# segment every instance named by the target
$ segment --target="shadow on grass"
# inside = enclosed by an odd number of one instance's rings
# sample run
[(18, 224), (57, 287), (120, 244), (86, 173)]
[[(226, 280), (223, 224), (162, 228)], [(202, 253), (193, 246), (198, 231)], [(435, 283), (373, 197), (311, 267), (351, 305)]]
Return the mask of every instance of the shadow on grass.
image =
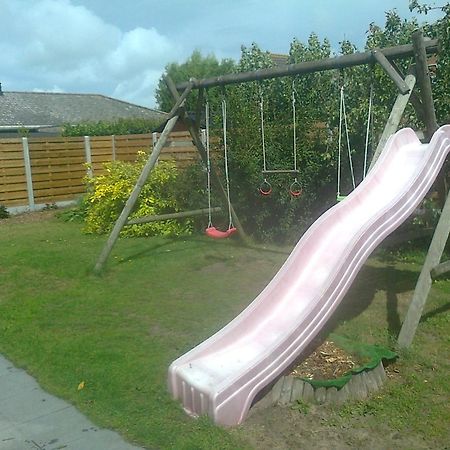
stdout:
[[(418, 273), (414, 271), (396, 268), (390, 260), (385, 260), (385, 265), (381, 267), (366, 265), (362, 268), (351, 288), (321, 332), (321, 336), (326, 336), (337, 328), (340, 323), (352, 320), (366, 310), (372, 303), (377, 291), (386, 291), (386, 321), (389, 333), (393, 336), (397, 336), (401, 328), (401, 321), (399, 313), (399, 294), (413, 290), (417, 281)], [(158, 257), (165, 248), (175, 255), (194, 249), (202, 249), (217, 248), (217, 246), (225, 246), (229, 248), (243, 248), (260, 252), (289, 255), (290, 250), (282, 250), (252, 243), (246, 244), (235, 238), (217, 241), (209, 239), (199, 234), (185, 236), (143, 240), (143, 244), (139, 250), (134, 252), (130, 248), (128, 254), (118, 261), (119, 265), (131, 259)], [(208, 259), (215, 259), (216, 255), (208, 254)], [(424, 321), (432, 313), (428, 313), (423, 319)], [(189, 243), (194, 245), (176, 245)]]
[(384, 267), (375, 267), (366, 265), (360, 272), (357, 278), (349, 291), (323, 330), (325, 335), (327, 335), (335, 330), (339, 324), (345, 321), (349, 321), (363, 313), (370, 306), (374, 299), (377, 291), (385, 291), (387, 300), (386, 305), (386, 321), (388, 326), (388, 330), (391, 335), (397, 335), (401, 327), (401, 322), (398, 310), (399, 303), (398, 294), (410, 291), (414, 289), (418, 276), (417, 272), (403, 269), (398, 269), (391, 265)]
[[(136, 252), (131, 252), (123, 257), (119, 262), (119, 265), (129, 260), (144, 258), (154, 256), (160, 250), (166, 247), (179, 243), (183, 243), (187, 242), (192, 243), (199, 247), (203, 246), (208, 249), (212, 246), (225, 245), (232, 248), (244, 248), (250, 250), (275, 254), (279, 254), (288, 256), (290, 252), (289, 250), (282, 250), (271, 247), (264, 246), (263, 244), (251, 243), (244, 244), (239, 238), (232, 238), (224, 240), (217, 240), (206, 237), (200, 234), (194, 234), (175, 237), (159, 238), (165, 240), (157, 242), (151, 238), (145, 240), (145, 238), (141, 238), (145, 244), (142, 249)], [(187, 251), (192, 249), (189, 247), (182, 247), (176, 248), (174, 247), (169, 250), (174, 253), (178, 253)]]
[[(312, 340), (305, 349), (284, 373), (284, 375), (290, 374), (291, 370), (304, 360), (314, 351), (344, 322), (351, 321), (368, 309), (372, 303), (376, 295), (377, 291), (386, 291), (386, 316), (379, 321), (387, 323), (389, 333), (393, 336), (397, 336), (401, 327), (401, 323), (398, 308), (399, 302), (398, 295), (404, 292), (411, 291), (415, 286), (418, 276), (417, 272), (408, 270), (398, 269), (393, 265), (390, 264), (383, 267), (377, 267), (366, 265), (362, 268), (347, 294), (320, 332), (318, 336)], [(374, 318), (374, 325), (378, 322), (378, 318)]]
[(421, 316), (420, 323), (426, 322), (427, 320), (432, 318), (440, 314), (450, 311), (450, 303), (447, 303), (447, 304), (426, 313)]
[[(177, 238), (167, 238), (162, 242), (157, 243), (154, 241), (146, 240), (146, 247), (137, 252), (129, 254), (125, 256), (118, 261), (118, 264), (122, 264), (126, 262), (131, 259), (138, 259), (146, 257), (161, 249), (170, 245), (176, 242), (182, 238)], [(139, 239), (144, 239), (143, 237)]]

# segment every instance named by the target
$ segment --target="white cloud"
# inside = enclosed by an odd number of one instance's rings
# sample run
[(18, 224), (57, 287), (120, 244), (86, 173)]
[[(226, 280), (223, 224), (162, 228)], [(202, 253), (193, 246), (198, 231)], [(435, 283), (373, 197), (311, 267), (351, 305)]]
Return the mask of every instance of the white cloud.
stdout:
[(145, 70), (147, 71), (139, 72), (135, 77), (128, 77), (117, 84), (112, 94), (112, 97), (124, 99), (130, 102), (144, 105), (153, 103), (153, 98), (154, 90), (162, 73), (158, 70)]
[(151, 67), (159, 66), (161, 61), (165, 59), (166, 55), (175, 53), (174, 46), (169, 42), (167, 38), (161, 35), (153, 28), (149, 29), (137, 28), (123, 34), (118, 45), (107, 57), (108, 66), (115, 76), (121, 76), (139, 71), (145, 70)]
[(58, 93), (63, 93), (65, 92), (63, 89), (56, 85), (52, 86), (54, 87), (48, 88), (33, 88), (32, 91), (35, 92), (41, 92)]
[(54, 70), (59, 69), (70, 71), (76, 68), (77, 62), (85, 62), (99, 58), (120, 40), (120, 30), (113, 26), (106, 23), (83, 6), (74, 6), (67, 0), (41, 0), (23, 14), (20, 27), (27, 32), (29, 40), (26, 44), (25, 57), (34, 66), (40, 66), (50, 64)]
[[(158, 79), (166, 64), (177, 58), (177, 47), (154, 28), (137, 27), (125, 32), (121, 31), (117, 26), (108, 23), (84, 6), (76, 6), (69, 0), (6, 0), (6, 5), (0, 16), (0, 50), (6, 63), (8, 74), (15, 73), (17, 79), (21, 79), (27, 86), (21, 89), (31, 89), (37, 85), (49, 90), (56, 85), (59, 89), (69, 92), (97, 92), (109, 95), (116, 95), (125, 100), (148, 104), (153, 103), (153, 93)], [(25, 71), (29, 78), (28, 84), (24, 78)]]
[[(0, 0), (0, 53), (2, 57), (1, 80), (5, 90), (30, 90), (35, 87), (50, 89), (55, 85), (67, 92), (96, 92), (147, 105), (153, 105), (152, 98), (157, 81), (168, 62), (183, 62), (196, 48), (206, 54), (213, 53), (220, 58), (229, 57), (239, 59), (241, 44), (248, 46), (255, 41), (261, 48), (277, 52), (287, 52), (294, 36), (305, 42), (312, 31), (317, 32), (320, 38), (328, 37), (334, 47), (345, 37), (362, 47), (369, 22), (374, 21), (380, 25), (384, 24), (384, 11), (397, 7), (402, 17), (410, 17), (406, 0), (381, 0), (375, 2), (320, 0), (313, 3), (302, 0), (267, 0), (262, 6), (259, 0), (221, 0), (209, 3), (205, 10), (203, 0), (172, 0), (168, 2), (141, 0), (127, 3), (108, 0)], [(191, 11), (202, 11), (198, 15)]]

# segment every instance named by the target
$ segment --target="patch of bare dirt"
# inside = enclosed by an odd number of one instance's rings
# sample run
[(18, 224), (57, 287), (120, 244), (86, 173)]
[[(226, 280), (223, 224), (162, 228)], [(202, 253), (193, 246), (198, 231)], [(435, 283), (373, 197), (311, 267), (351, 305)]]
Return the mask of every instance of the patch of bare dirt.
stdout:
[[(250, 409), (249, 416), (241, 426), (239, 431), (244, 433), (245, 437), (253, 448), (260, 450), (290, 450), (294, 449), (317, 450), (353, 450), (357, 449), (386, 450), (429, 450), (442, 447), (431, 441), (427, 442), (419, 435), (410, 430), (400, 431), (390, 427), (370, 414), (360, 414), (357, 403), (354, 404), (355, 414), (347, 411), (354, 406), (350, 403), (344, 407), (346, 412), (343, 417), (339, 412), (339, 406), (296, 403), (289, 406), (274, 405), (270, 403), (270, 394)], [(302, 378), (323, 379), (337, 378), (363, 362), (355, 359), (337, 346), (334, 342), (328, 340), (311, 347), (313, 349), (302, 363), (292, 369), (291, 373)], [(396, 362), (387, 365), (386, 371), (389, 379), (399, 378), (400, 374)]]
[(330, 380), (338, 378), (342, 376), (358, 365), (359, 363), (355, 358), (340, 348), (332, 340), (326, 340), (317, 348), (299, 365), (292, 370), (291, 375), (296, 377), (317, 380)]
[(343, 420), (336, 419), (336, 415), (331, 408), (323, 405), (311, 405), (306, 412), (300, 408), (275, 406), (261, 407), (256, 404), (252, 409), (248, 418), (240, 428), (252, 447), (259, 450), (291, 450), (295, 449), (314, 450), (364, 450), (368, 449), (373, 450), (429, 450), (443, 447), (438, 447), (432, 442), (426, 442), (422, 437), (408, 431), (400, 432), (374, 420), (371, 416), (351, 416)]
[(35, 223), (45, 221), (55, 216), (56, 212), (55, 210), (42, 210), (44, 211), (29, 212), (13, 215), (8, 218), (2, 219), (0, 221), (0, 226), (3, 224), (16, 224)]

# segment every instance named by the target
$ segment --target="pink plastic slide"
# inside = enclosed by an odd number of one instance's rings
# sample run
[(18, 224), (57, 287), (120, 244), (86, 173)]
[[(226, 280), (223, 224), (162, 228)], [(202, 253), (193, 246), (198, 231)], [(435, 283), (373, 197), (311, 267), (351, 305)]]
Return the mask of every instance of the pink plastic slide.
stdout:
[(186, 413), (195, 416), (207, 414), (218, 424), (228, 426), (237, 425), (243, 421), (257, 393), (281, 374), (295, 359), (318, 333), (335, 310), (367, 258), (382, 240), (400, 225), (414, 210), (429, 190), (450, 150), (450, 125), (445, 125), (436, 132), (429, 144), (421, 144), (412, 129), (403, 129), (390, 138), (378, 160), (366, 178), (346, 199), (323, 214), (302, 237), (280, 270), (266, 287), (248, 307), (220, 331), (172, 363), (169, 369), (169, 388), (174, 398), (182, 401)]

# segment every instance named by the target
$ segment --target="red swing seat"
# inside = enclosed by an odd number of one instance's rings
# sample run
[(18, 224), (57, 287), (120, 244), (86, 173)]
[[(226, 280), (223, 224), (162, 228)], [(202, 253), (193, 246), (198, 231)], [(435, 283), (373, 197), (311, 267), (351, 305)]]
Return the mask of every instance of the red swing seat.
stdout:
[(210, 237), (216, 239), (218, 239), (227, 238), (233, 234), (238, 230), (234, 227), (229, 228), (227, 231), (222, 231), (217, 229), (213, 226), (210, 226), (205, 229), (205, 234)]
[(272, 188), (271, 184), (266, 180), (268, 179), (264, 179), (258, 190), (259, 190), (260, 194), (264, 196), (269, 196), (272, 192)]
[(303, 189), (301, 185), (296, 178), (292, 184), (290, 186), (289, 191), (292, 197), (296, 198), (301, 196), (303, 192)]

